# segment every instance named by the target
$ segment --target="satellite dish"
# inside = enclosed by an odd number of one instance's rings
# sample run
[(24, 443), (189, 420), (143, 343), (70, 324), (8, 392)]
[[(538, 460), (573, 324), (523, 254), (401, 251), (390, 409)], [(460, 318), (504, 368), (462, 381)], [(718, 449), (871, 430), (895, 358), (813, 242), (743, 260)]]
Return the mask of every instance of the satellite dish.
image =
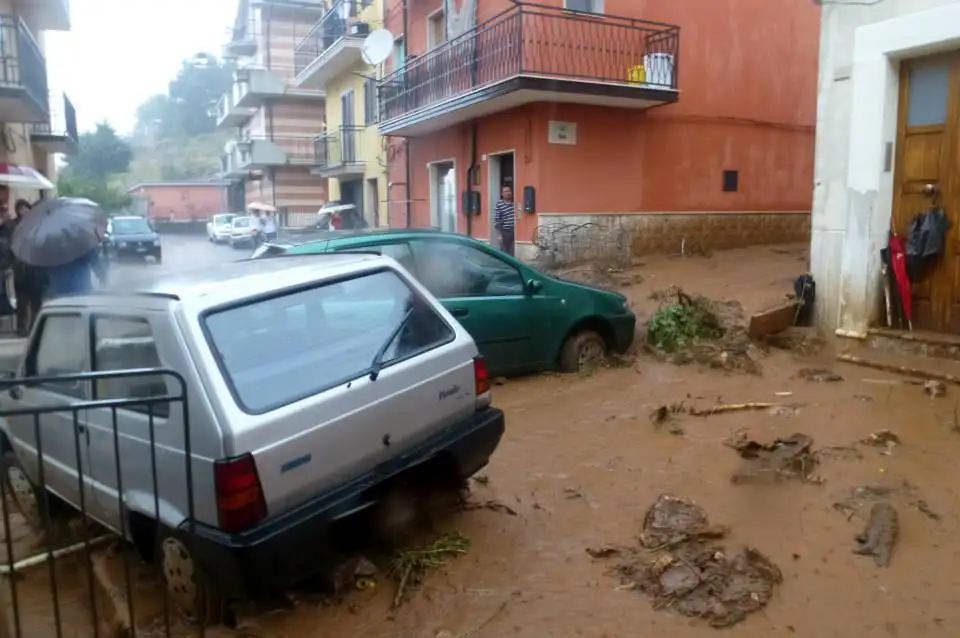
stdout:
[(364, 40), (361, 46), (361, 52), (364, 62), (371, 66), (375, 66), (380, 64), (387, 60), (392, 51), (394, 42), (394, 36), (389, 30), (383, 29), (378, 29), (369, 34)]

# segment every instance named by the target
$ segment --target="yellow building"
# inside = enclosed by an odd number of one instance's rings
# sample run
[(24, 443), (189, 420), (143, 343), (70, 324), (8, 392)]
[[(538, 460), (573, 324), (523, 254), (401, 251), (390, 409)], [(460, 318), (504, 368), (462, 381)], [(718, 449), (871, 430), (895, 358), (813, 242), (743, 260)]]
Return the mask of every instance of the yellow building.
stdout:
[(370, 226), (387, 226), (387, 164), (385, 141), (379, 134), (376, 74), (377, 69), (364, 63), (361, 54), (361, 46), (367, 34), (383, 26), (383, 0), (325, 0), (326, 11), (297, 46), (297, 72), (295, 84), (302, 89), (323, 90), (326, 96), (325, 126), (317, 139), (317, 165), (311, 169), (313, 173), (327, 178), (328, 202), (354, 206)]
[[(64, 94), (51, 90), (48, 79), (44, 42), (44, 31), (67, 31), (70, 27), (69, 0), (0, 0), (0, 56), (4, 62), (0, 66), (0, 162), (32, 166), (55, 182), (56, 178), (55, 154), (76, 152), (78, 140), (76, 116), (72, 103)], [(39, 196), (36, 189), (13, 189), (11, 195), (14, 200), (21, 197), (33, 201)]]

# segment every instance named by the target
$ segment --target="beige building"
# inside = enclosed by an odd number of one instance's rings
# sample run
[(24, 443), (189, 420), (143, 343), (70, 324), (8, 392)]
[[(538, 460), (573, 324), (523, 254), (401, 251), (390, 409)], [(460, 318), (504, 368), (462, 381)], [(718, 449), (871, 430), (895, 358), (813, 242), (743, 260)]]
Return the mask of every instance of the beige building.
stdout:
[(232, 90), (223, 95), (216, 106), (217, 128), (236, 131), (236, 138), (227, 143), (221, 158), (223, 178), (231, 181), (230, 201), (236, 203), (263, 202), (277, 207), (282, 225), (295, 226), (309, 225), (317, 219), (317, 211), (326, 201), (326, 179), (311, 172), (318, 164), (317, 136), (323, 125), (325, 100), (323, 91), (299, 87), (294, 81), (296, 70), (295, 50), (297, 45), (310, 31), (324, 12), (322, 1), (240, 0), (230, 40), (224, 47), (223, 57), (235, 60), (238, 68)]
[[(0, 113), (0, 162), (33, 166), (52, 181), (56, 180), (55, 154), (76, 152), (78, 140), (75, 110), (66, 95), (50, 88), (45, 57), (44, 38), (45, 31), (65, 31), (70, 29), (69, 0), (0, 0)], [(37, 199), (38, 192), (32, 189), (20, 191), (13, 189), (13, 198)]]
[(329, 199), (345, 205), (353, 205), (370, 226), (387, 226), (387, 165), (385, 141), (377, 128), (378, 116), (376, 69), (365, 64), (361, 56), (360, 47), (367, 34), (383, 27), (383, 2), (379, 0), (326, 0), (326, 10), (313, 29), (297, 46), (297, 73), (293, 83), (303, 89), (323, 90), (327, 96), (326, 127), (318, 139), (319, 162), (312, 172), (326, 178)]

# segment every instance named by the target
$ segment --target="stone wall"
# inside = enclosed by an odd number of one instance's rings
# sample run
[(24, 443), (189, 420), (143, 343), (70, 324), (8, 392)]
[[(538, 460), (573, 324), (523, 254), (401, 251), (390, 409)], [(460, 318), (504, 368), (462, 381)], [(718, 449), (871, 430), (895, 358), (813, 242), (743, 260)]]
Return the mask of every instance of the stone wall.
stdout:
[(655, 253), (704, 252), (762, 244), (808, 242), (810, 238), (810, 212), (737, 213), (733, 212), (695, 213), (644, 213), (587, 215), (542, 213), (538, 215), (538, 236), (531, 241), (518, 243), (518, 252), (524, 259), (533, 259), (546, 248), (552, 251), (551, 260), (560, 263), (582, 262), (582, 257), (588, 255), (590, 259), (607, 258), (614, 260), (623, 259), (625, 249), (632, 256)]

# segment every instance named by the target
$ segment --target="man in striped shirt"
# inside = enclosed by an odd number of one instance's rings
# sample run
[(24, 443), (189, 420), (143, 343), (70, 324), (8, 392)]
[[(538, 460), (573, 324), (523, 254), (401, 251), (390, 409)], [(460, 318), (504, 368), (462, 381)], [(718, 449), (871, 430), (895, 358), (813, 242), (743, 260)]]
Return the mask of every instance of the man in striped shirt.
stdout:
[(515, 205), (513, 199), (513, 191), (511, 186), (506, 185), (501, 188), (501, 199), (496, 202), (494, 210), (494, 225), (499, 235), (500, 250), (514, 257), (515, 209)]

